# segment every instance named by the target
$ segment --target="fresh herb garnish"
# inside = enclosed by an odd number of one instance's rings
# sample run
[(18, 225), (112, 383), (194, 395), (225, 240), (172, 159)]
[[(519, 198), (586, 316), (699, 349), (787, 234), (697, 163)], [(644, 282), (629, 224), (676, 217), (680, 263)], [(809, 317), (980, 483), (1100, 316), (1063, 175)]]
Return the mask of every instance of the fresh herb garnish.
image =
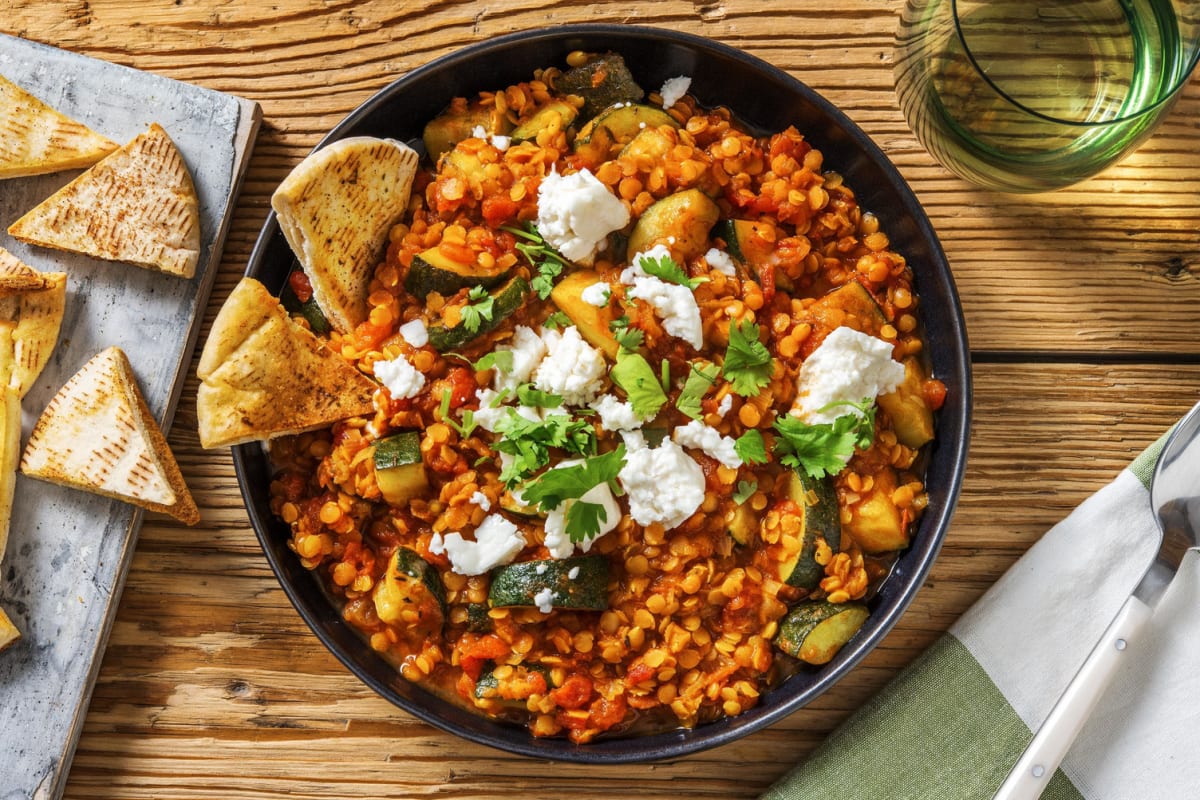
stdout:
[(524, 502), (537, 506), (544, 512), (552, 511), (568, 500), (576, 500), (568, 509), (565, 518), (565, 528), (571, 540), (577, 542), (596, 536), (599, 532), (601, 523), (607, 520), (607, 514), (600, 504), (581, 501), (582, 496), (601, 484), (614, 482), (625, 463), (625, 447), (621, 443), (616, 449), (605, 454), (589, 458), (580, 464), (548, 470), (526, 484), (520, 491)]
[(451, 388), (446, 388), (443, 392), (439, 408), (441, 419), (459, 433), (462, 438), (468, 438), (477, 426), (473, 410), (467, 409), (463, 411), (461, 424), (450, 417), (450, 408), (452, 392)]
[(660, 383), (664, 393), (669, 393), (671, 386), (671, 379), (670, 366), (668, 360), (664, 358), (661, 362), (660, 373)]
[(738, 482), (737, 486), (732, 496), (736, 503), (740, 505), (750, 498), (757, 490), (758, 486), (757, 481), (747, 481), (743, 480)]
[(697, 362), (692, 364), (687, 378), (676, 401), (676, 406), (680, 412), (699, 421), (702, 417), (701, 402), (705, 394), (716, 382), (721, 370), (718, 366), (709, 362)]
[(556, 311), (547, 318), (543, 324), (544, 327), (554, 330), (564, 329), (572, 324), (570, 317), (561, 311)]
[(476, 361), (471, 364), (472, 369), (477, 372), (493, 368), (505, 373), (510, 372), (513, 368), (513, 352), (510, 350), (496, 350), (486, 354)]
[(743, 321), (729, 328), (729, 343), (722, 369), (723, 375), (730, 381), (733, 391), (744, 397), (754, 396), (769, 383), (772, 370), (772, 361), (769, 351), (759, 340), (759, 329), (757, 325), (748, 321)]
[(646, 359), (639, 354), (622, 349), (618, 352), (616, 363), (609, 374), (611, 378), (625, 393), (637, 417), (647, 419), (654, 417), (667, 401), (667, 396)]
[(874, 437), (874, 402), (865, 399), (862, 403), (838, 402), (825, 407), (849, 406), (862, 412), (862, 416), (854, 413), (839, 416), (831, 423), (806, 423), (794, 416), (788, 415), (775, 420), (774, 428), (781, 435), (776, 439), (775, 450), (784, 466), (802, 469), (811, 477), (818, 478), (840, 472), (853, 454), (856, 447), (862, 449), (870, 446)]
[(768, 458), (764, 440), (760, 432), (755, 429), (749, 429), (734, 441), (734, 450), (745, 464), (762, 464), (767, 462)]
[(644, 331), (630, 326), (630, 321), (627, 314), (609, 322), (609, 329), (614, 335), (620, 347), (630, 351), (636, 350), (642, 345), (644, 338)]
[(478, 332), (484, 322), (492, 322), (494, 315), (495, 298), (485, 289), (479, 285), (471, 289), (467, 296), (468, 304), (460, 309), (462, 323), (468, 332), (473, 333)]
[(664, 281), (684, 286), (691, 290), (695, 290), (700, 284), (708, 280), (707, 278), (690, 278), (682, 268), (668, 255), (650, 257), (645, 254), (641, 254), (636, 258), (636, 263), (646, 274)]
[(541, 299), (547, 299), (553, 288), (555, 279), (561, 274), (568, 264), (566, 260), (547, 244), (534, 224), (526, 223), (525, 228), (521, 229), (503, 225), (502, 229), (524, 240), (516, 244), (516, 249), (525, 256), (538, 273), (531, 281), (531, 286)]
[(575, 419), (565, 414), (552, 414), (541, 420), (531, 420), (518, 414), (515, 409), (510, 409), (507, 416), (496, 424), (495, 431), (499, 438), (492, 445), (494, 450), (511, 455), (514, 459), (501, 471), (500, 478), (510, 489), (543, 467), (550, 463), (550, 450), (554, 447), (575, 455), (588, 456), (596, 450), (595, 428), (588, 421)]
[(539, 408), (559, 408), (563, 403), (563, 396), (541, 391), (528, 383), (517, 386), (517, 395), (520, 405)]

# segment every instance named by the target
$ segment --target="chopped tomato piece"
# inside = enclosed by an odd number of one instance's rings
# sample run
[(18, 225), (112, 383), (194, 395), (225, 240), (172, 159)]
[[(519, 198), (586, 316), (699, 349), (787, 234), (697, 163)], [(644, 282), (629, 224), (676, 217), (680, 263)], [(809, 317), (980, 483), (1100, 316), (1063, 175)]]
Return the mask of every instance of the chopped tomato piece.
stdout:
[(288, 281), (291, 288), (297, 299), (301, 302), (308, 302), (312, 297), (313, 292), (311, 284), (306, 274), (301, 271), (294, 271), (289, 276)]
[(944, 383), (937, 379), (930, 379), (923, 382), (922, 389), (926, 401), (931, 409), (935, 411), (940, 409), (944, 403), (947, 393), (947, 389)]
[(583, 707), (591, 697), (593, 690), (593, 685), (591, 679), (583, 675), (576, 673), (567, 678), (563, 685), (549, 693), (552, 699), (561, 709), (577, 709)]

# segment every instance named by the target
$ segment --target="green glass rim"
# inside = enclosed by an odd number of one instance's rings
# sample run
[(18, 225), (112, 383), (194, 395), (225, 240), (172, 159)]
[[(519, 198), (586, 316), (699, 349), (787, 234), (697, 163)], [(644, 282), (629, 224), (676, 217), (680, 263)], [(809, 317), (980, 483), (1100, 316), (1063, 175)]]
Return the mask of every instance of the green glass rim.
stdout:
[(1026, 113), (1054, 124), (1084, 128), (1100, 128), (1132, 121), (1146, 116), (1173, 100), (1190, 79), (1200, 57), (1200, 42), (1192, 41), (1190, 60), (1177, 82), (1157, 101), (1140, 109), (1136, 112), (1097, 122), (1064, 119), (1038, 111), (1015, 99), (995, 82), (991, 79), (976, 58), (960, 22), (959, 9), (959, 0), (951, 0), (951, 8), (955, 29), (955, 33), (966, 55), (976, 72), (986, 84), (1008, 103)]

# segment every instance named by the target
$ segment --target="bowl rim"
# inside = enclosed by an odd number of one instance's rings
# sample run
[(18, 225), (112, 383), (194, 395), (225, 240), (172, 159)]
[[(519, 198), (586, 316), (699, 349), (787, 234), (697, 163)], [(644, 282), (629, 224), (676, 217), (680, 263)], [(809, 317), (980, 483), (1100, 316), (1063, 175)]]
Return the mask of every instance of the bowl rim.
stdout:
[[(726, 717), (691, 728), (630, 737), (601, 738), (582, 746), (560, 738), (534, 739), (523, 726), (511, 725), (476, 714), (442, 698), (419, 684), (410, 684), (421, 703), (405, 697), (369, 671), (341, 647), (317, 616), (334, 608), (311, 608), (296, 585), (286, 578), (285, 566), (271, 545), (269, 529), (280, 524), (253, 498), (251, 480), (258, 480), (256, 464), (266, 458), (261, 442), (231, 447), (237, 480), (252, 526), (272, 570), (292, 605), (319, 640), (353, 675), (391, 703), (434, 727), (476, 743), (534, 758), (589, 764), (637, 763), (675, 758), (726, 744), (784, 719), (828, 690), (863, 660), (890, 632), (923, 585), (944, 540), (960, 494), (968, 451), (973, 393), (966, 327), (956, 286), (939, 239), (913, 191), (881, 149), (842, 111), (794, 76), (751, 54), (709, 38), (662, 28), (605, 23), (578, 23), (516, 32), (463, 47), (412, 70), (382, 88), (344, 118), (314, 147), (314, 151), (353, 133), (353, 128), (396, 96), (434, 75), (509, 48), (512, 44), (576, 38), (624, 39), (627, 46), (657, 42), (678, 45), (702, 55), (711, 54), (734, 60), (784, 85), (789, 93), (821, 107), (866, 158), (884, 173), (901, 202), (900, 212), (917, 228), (913, 236), (930, 247), (929, 263), (923, 268), (943, 290), (950, 315), (943, 322), (948, 333), (942, 358), (958, 379), (958, 391), (938, 416), (938, 458), (946, 460), (950, 484), (938, 509), (922, 518), (919, 534), (902, 557), (915, 566), (903, 579), (891, 575), (884, 585), (899, 586), (882, 609), (873, 609), (866, 634), (855, 638), (801, 690), (775, 704), (760, 704), (736, 717)], [(249, 257), (245, 275), (255, 277), (268, 252), (281, 241), (277, 216), (270, 210)], [(786, 681), (772, 688), (771, 693), (784, 691)]]

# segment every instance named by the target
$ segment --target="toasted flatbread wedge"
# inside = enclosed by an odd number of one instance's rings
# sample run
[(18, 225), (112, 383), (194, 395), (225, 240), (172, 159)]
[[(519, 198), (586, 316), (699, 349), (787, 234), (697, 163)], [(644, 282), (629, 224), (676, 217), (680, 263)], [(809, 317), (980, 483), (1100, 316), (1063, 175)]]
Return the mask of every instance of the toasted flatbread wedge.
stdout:
[(66, 273), (41, 273), (22, 263), (0, 247), (0, 386), (10, 385), (17, 389), (20, 398), (26, 395), (48, 362), (58, 339), (64, 312), (66, 295)]
[(415, 151), (402, 143), (388, 139), (357, 137), (340, 140), (307, 156), (275, 191), (271, 201), (283, 233), (312, 284), (314, 298), (334, 329), (346, 334), (366, 319), (368, 314), (368, 286), (382, 253), (390, 228), (399, 220), (407, 207), (419, 157)]
[(16, 293), (50, 288), (52, 281), (48, 276), (25, 264), (4, 248), (0, 246), (0, 298)]
[(0, 608), (0, 650), (3, 650), (21, 637), (20, 632), (11, 621), (4, 611)]
[(12, 387), (0, 389), (0, 563), (2, 563), (6, 549), (9, 533), (17, 467), (20, 450), (21, 426), (21, 408), (20, 397)]
[(0, 179), (30, 176), (90, 166), (117, 149), (118, 145), (85, 125), (62, 114), (0, 75)]
[(325, 345), (307, 329), (292, 321), (283, 306), (257, 280), (243, 277), (220, 310), (202, 352), (197, 372), (201, 382), (196, 399), (201, 446), (215, 448), (321, 428), (345, 419), (374, 413), (373, 397), (378, 385)]
[(111, 347), (96, 355), (58, 391), (34, 427), (20, 464), (21, 471), (28, 476), (126, 501), (147, 509), (166, 513), (190, 525), (199, 521), (199, 513), (162, 432), (145, 403), (128, 360), (119, 348)]
[(186, 278), (193, 277), (199, 259), (200, 229), (198, 201), (193, 181), (184, 160), (166, 132), (155, 123), (146, 131), (71, 182), (11, 225), (7, 232), (16, 238), (32, 244), (89, 255), (101, 259), (131, 263)]

